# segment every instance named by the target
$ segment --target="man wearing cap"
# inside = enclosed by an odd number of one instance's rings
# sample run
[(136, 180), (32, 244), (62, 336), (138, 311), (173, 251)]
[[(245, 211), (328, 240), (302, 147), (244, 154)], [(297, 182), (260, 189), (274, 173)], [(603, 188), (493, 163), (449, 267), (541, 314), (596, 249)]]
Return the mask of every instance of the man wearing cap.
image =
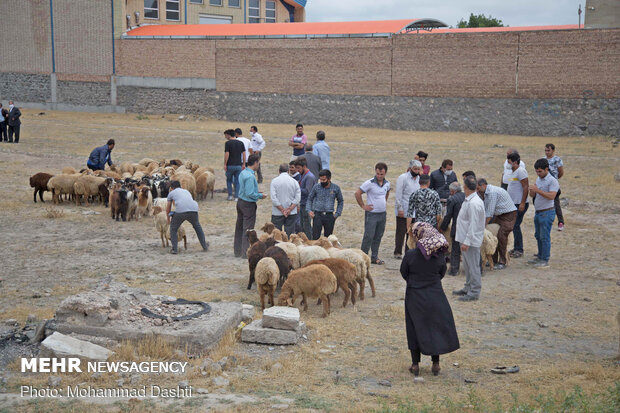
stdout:
[[(398, 177), (396, 185), (395, 205), (396, 223), (394, 258), (401, 259), (402, 255), (403, 244), (407, 233), (407, 216), (409, 200), (412, 194), (420, 188), (419, 183), (419, 177), (422, 167), (421, 161), (411, 160), (407, 171)], [(405, 253), (408, 249), (405, 242)]]
[[(167, 198), (168, 202), (166, 211), (167, 217), (167, 221), (169, 225), (171, 245), (171, 254), (177, 254), (178, 250), (177, 246), (178, 242), (178, 230), (184, 221), (188, 221), (193, 227), (204, 252), (208, 250), (209, 244), (205, 240), (204, 232), (199, 222), (198, 211), (198, 204), (192, 197), (190, 192), (182, 188), (179, 181), (173, 180), (170, 185), (170, 191)], [(173, 203), (175, 207), (175, 211), (171, 212)]]
[(106, 144), (100, 147), (95, 148), (90, 154), (87, 163), (87, 167), (93, 170), (105, 170), (105, 166), (106, 162), (109, 166), (113, 165), (111, 158), (111, 153), (115, 145), (114, 139), (109, 139)]

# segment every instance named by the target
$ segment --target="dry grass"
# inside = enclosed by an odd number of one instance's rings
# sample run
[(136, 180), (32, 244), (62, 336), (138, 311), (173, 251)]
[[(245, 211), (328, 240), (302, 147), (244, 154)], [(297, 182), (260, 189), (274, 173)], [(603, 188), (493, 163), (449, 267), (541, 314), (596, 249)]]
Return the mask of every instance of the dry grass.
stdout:
[(48, 218), (53, 219), (62, 218), (66, 215), (65, 214), (64, 210), (56, 208), (57, 207), (46, 207), (45, 210), (45, 217)]
[[(430, 411), (509, 411), (526, 405), (521, 411), (556, 411), (568, 403), (567, 411), (599, 411), (605, 390), (620, 380), (620, 373), (612, 360), (618, 349), (618, 327), (615, 322), (618, 304), (617, 258), (620, 254), (620, 193), (613, 179), (620, 158), (607, 137), (542, 138), (473, 134), (394, 131), (307, 125), (306, 132), (311, 138), (316, 130), (325, 129), (332, 152), (332, 179), (344, 190), (345, 214), (337, 221), (335, 231), (344, 246), (360, 247), (363, 216), (352, 195), (360, 183), (372, 176), (375, 162), (388, 160), (388, 178), (393, 184), (417, 149), (430, 152), (429, 164), (435, 169), (445, 157), (454, 160), (457, 174), (470, 169), (493, 182), (498, 182), (507, 147), (517, 146), (533, 178), (532, 165), (548, 141), (555, 143), (567, 169), (561, 188), (570, 205), (565, 210), (567, 231), (552, 234), (552, 267), (546, 271), (532, 270), (521, 260), (513, 260), (506, 271), (484, 273), (482, 300), (466, 305), (450, 298), (462, 349), (442, 357), (442, 375), (430, 376), (428, 358), (422, 361), (423, 384), (412, 383), (404, 326), (404, 284), (398, 270), (399, 262), (391, 259), (394, 229), (393, 198), (391, 194), (387, 226), (380, 252), (387, 266), (372, 266), (378, 295), (343, 309), (336, 304), (343, 298), (340, 292), (327, 319), (320, 319), (321, 307), (312, 303), (302, 317), (310, 329), (308, 342), (302, 345), (253, 353), (229, 331), (218, 347), (201, 358), (188, 360), (192, 367), (187, 377), (192, 386), (212, 389), (211, 376), (202, 376), (198, 368), (206, 356), (216, 361), (225, 356), (237, 356), (239, 366), (229, 372), (230, 392), (253, 395), (259, 401), (251, 406), (230, 406), (237, 411), (270, 410), (273, 394), (293, 399), (290, 408), (341, 411)], [(136, 120), (136, 115), (49, 113), (44, 117), (31, 117), (32, 111), (24, 110), (24, 142), (0, 154), (0, 160), (9, 163), (0, 195), (2, 244), (14, 246), (6, 251), (0, 308), (0, 318), (25, 319), (30, 312), (47, 318), (65, 296), (90, 287), (107, 275), (153, 293), (206, 301), (237, 301), (258, 305), (258, 292), (246, 290), (248, 262), (232, 258), (232, 230), (235, 220), (234, 206), (220, 193), (200, 204), (200, 220), (211, 246), (209, 254), (201, 254), (194, 233), (189, 229), (188, 251), (171, 258), (162, 247), (150, 219), (119, 224), (109, 219), (109, 211), (100, 206), (89, 207), (102, 215), (85, 215), (71, 202), (53, 207), (65, 214), (62, 220), (42, 219), (45, 205), (33, 204), (27, 177), (39, 171), (59, 172), (63, 166), (82, 167), (90, 150), (114, 135), (118, 143), (113, 154), (114, 162), (136, 161), (144, 157), (190, 160), (216, 168), (216, 188), (225, 187), (222, 163), (223, 130), (236, 125), (223, 121), (176, 121), (177, 115)], [(266, 192), (280, 162), (291, 157), (286, 142), (294, 131), (291, 125), (258, 124), (268, 146), (262, 161)], [(153, 340), (124, 344), (116, 349), (115, 360), (179, 359), (174, 347)], [(101, 409), (80, 403), (59, 408), (56, 403), (20, 404), (24, 411), (80, 411)], [(523, 224), (526, 256), (535, 251), (531, 205)], [(169, 406), (124, 403), (120, 406), (109, 405), (110, 411), (167, 411)], [(497, 377), (488, 371), (497, 365), (520, 365), (521, 373)], [(177, 384), (179, 377), (142, 377), (138, 383)], [(262, 200), (258, 209), (257, 225), (270, 220), (271, 206)], [(463, 276), (443, 279), (446, 292), (462, 286)], [(89, 376), (63, 376), (63, 383), (94, 382)], [(50, 297), (31, 300), (31, 290), (52, 289)], [(371, 386), (368, 380), (389, 380), (393, 387)], [(96, 383), (111, 383), (119, 377), (106, 375)], [(184, 406), (178, 411), (201, 411), (200, 407)], [(277, 361), (283, 366), (278, 370), (272, 368)]]

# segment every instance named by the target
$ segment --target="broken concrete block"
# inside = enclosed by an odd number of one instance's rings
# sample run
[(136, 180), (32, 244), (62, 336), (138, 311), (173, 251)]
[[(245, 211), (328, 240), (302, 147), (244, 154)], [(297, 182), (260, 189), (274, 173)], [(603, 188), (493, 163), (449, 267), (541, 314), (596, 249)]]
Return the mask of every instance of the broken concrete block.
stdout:
[(103, 347), (97, 345), (55, 332), (44, 340), (41, 345), (39, 357), (55, 357), (59, 358), (68, 357), (77, 357), (81, 359), (100, 361), (105, 361), (114, 353)]
[(250, 324), (243, 328), (241, 336), (243, 342), (251, 342), (265, 344), (283, 345), (296, 344), (305, 329), (305, 324), (300, 322), (297, 330), (287, 330), (268, 328), (264, 328), (262, 324), (262, 320), (255, 320)]
[(276, 306), (265, 309), (263, 312), (262, 324), (264, 328), (280, 329), (287, 330), (295, 330), (298, 328), (300, 320), (300, 313), (298, 308), (281, 306)]
[(242, 320), (246, 322), (250, 321), (253, 319), (255, 312), (254, 306), (247, 304), (243, 304), (242, 307)]

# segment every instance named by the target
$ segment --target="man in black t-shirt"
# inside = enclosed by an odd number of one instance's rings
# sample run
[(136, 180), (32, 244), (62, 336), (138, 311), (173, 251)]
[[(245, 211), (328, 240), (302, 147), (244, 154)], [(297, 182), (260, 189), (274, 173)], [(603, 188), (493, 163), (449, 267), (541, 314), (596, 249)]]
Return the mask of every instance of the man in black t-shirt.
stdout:
[[(223, 132), (226, 139), (225, 147), (224, 166), (227, 184), (228, 201), (237, 200), (238, 195), (239, 175), (244, 168), (247, 161), (245, 154), (245, 145), (240, 141), (236, 139), (236, 135), (234, 130), (230, 129)], [(234, 198), (233, 195), (233, 183), (234, 185)]]

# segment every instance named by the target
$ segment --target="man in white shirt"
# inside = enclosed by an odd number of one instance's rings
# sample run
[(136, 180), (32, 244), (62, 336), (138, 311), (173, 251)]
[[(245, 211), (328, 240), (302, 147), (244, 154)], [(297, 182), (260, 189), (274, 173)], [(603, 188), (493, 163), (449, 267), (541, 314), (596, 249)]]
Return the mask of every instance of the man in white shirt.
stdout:
[(504, 173), (504, 180), (507, 184), (507, 191), (515, 205), (517, 209), (517, 217), (513, 228), (514, 244), (514, 248), (509, 253), (512, 258), (519, 258), (523, 256), (523, 239), (520, 226), (529, 206), (527, 201), (529, 184), (528, 174), (525, 168), (520, 166), (521, 161), (518, 153), (514, 152), (508, 155), (507, 161), (511, 164), (511, 170)]
[[(250, 127), (251, 140), (250, 141), (250, 154), (254, 154), (258, 155), (260, 162), (262, 156), (262, 152), (265, 147), (265, 142), (262, 136), (258, 132), (258, 128), (254, 125)], [(257, 181), (259, 184), (263, 182), (263, 178), (261, 168), (259, 163), (259, 167), (257, 173)]]
[(395, 241), (394, 258), (398, 259), (402, 259), (402, 254), (403, 242), (405, 249), (405, 253), (408, 249), (405, 240), (407, 233), (407, 214), (410, 195), (420, 188), (419, 181), (419, 177), (422, 167), (421, 161), (411, 160), (409, 163), (409, 167), (406, 172), (400, 175), (397, 180), (396, 187), (395, 204), (396, 226)]
[(458, 216), (455, 240), (460, 243), (463, 260), (463, 265), (466, 277), (466, 281), (463, 289), (453, 291), (453, 295), (458, 295), (460, 301), (471, 301), (478, 300), (481, 291), (480, 248), (484, 237), (485, 221), (485, 208), (484, 203), (476, 193), (477, 183), (474, 177), (468, 176), (464, 181), (464, 191), (466, 197), (462, 205)]
[[(251, 143), (250, 140), (244, 137), (243, 136), (242, 130), (240, 128), (236, 128), (235, 131), (236, 139), (240, 141), (244, 144), (245, 150), (245, 160), (249, 159)], [(242, 166), (246, 166), (245, 164)]]
[[(504, 189), (507, 189), (508, 182), (506, 177), (507, 176), (505, 175), (510, 173), (512, 168), (510, 162), (508, 161), (508, 157), (513, 153), (518, 154), (517, 150), (513, 148), (509, 148), (507, 151), (507, 157), (504, 163), (504, 168), (502, 177), (502, 181), (500, 186)], [(526, 167), (525, 163), (521, 160), (519, 164), (520, 169), (521, 168), (525, 168)]]
[(273, 179), (270, 186), (270, 195), (272, 202), (272, 216), (271, 221), (280, 231), (283, 227), (286, 234), (290, 236), (294, 231), (297, 218), (297, 208), (301, 199), (301, 190), (297, 181), (288, 174), (289, 165), (284, 163), (279, 166), (279, 176)]

